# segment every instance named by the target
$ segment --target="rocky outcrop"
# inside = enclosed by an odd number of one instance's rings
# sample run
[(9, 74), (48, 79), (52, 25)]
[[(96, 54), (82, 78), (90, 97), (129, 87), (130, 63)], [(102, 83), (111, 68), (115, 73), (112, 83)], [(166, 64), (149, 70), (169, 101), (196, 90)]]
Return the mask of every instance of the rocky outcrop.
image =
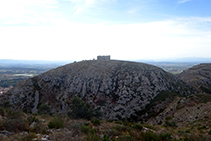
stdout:
[(183, 71), (182, 73), (178, 75), (178, 78), (182, 80), (198, 90), (198, 92), (203, 92), (210, 93), (211, 95), (211, 63), (207, 63), (205, 64), (200, 64), (188, 69), (188, 70)]
[(189, 88), (181, 81), (171, 74), (157, 67), (148, 64), (131, 62), (121, 61), (105, 61), (94, 60), (90, 61), (84, 61), (76, 63), (72, 63), (49, 71), (40, 75), (27, 80), (20, 83), (8, 92), (9, 99), (16, 109), (22, 109), (29, 112), (36, 112), (41, 103), (46, 103), (52, 108), (51, 112), (57, 112), (66, 113), (70, 111), (71, 98), (78, 96), (90, 104), (96, 109), (100, 109), (103, 115), (103, 118), (114, 119), (120, 118), (127, 119), (133, 117), (140, 117), (139, 111), (142, 111), (156, 97), (162, 92), (168, 92), (177, 93), (181, 95), (186, 95), (190, 94)]

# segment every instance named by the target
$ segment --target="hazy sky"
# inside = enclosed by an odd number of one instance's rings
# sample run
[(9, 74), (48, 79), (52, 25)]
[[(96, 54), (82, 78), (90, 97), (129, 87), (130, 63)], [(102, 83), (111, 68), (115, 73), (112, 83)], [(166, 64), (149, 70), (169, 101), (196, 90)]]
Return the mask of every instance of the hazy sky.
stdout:
[(152, 59), (171, 58), (194, 57), (211, 57), (211, 0), (0, 0), (0, 59), (19, 59), (42, 60), (80, 60), (96, 58), (97, 55), (111, 55), (112, 59), (134, 60), (139, 59)]

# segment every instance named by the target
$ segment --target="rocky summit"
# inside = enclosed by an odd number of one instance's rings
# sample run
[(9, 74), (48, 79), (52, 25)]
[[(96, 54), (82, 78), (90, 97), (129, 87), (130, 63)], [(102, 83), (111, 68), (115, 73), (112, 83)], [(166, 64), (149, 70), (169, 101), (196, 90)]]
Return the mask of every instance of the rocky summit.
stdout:
[[(90, 61), (84, 61), (68, 64), (49, 71), (37, 76), (24, 81), (18, 84), (8, 92), (8, 99), (15, 109), (22, 109), (28, 112), (36, 113), (39, 106), (44, 103), (50, 106), (52, 113), (67, 113), (72, 110), (70, 108), (72, 98), (78, 96), (86, 102), (91, 104), (95, 109), (99, 109), (102, 114), (102, 118), (111, 119), (122, 119), (139, 118), (148, 114), (142, 111), (153, 102), (159, 95), (175, 93), (181, 95), (186, 95), (190, 94), (189, 88), (180, 80), (173, 75), (157, 67), (148, 64), (123, 61), (110, 60), (108, 61), (92, 60)], [(155, 111), (159, 113), (159, 110)]]
[(182, 80), (190, 85), (194, 88), (198, 90), (199, 92), (203, 92), (211, 94), (211, 63), (207, 63), (203, 64), (200, 64), (192, 67), (187, 70), (183, 71), (182, 73), (178, 75), (178, 78)]

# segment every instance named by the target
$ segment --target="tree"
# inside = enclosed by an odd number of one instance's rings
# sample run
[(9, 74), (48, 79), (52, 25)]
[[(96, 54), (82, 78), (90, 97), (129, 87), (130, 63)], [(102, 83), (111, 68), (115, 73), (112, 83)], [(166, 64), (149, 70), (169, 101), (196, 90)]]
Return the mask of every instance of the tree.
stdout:
[[(72, 97), (71, 104), (71, 112), (68, 113), (68, 115), (69, 117), (74, 119), (79, 118), (88, 119), (88, 120), (95, 116), (99, 116), (100, 115), (98, 110), (98, 112), (93, 110), (93, 109), (89, 103), (86, 103), (78, 97), (74, 97), (73, 99)], [(96, 115), (97, 114), (99, 115)]]

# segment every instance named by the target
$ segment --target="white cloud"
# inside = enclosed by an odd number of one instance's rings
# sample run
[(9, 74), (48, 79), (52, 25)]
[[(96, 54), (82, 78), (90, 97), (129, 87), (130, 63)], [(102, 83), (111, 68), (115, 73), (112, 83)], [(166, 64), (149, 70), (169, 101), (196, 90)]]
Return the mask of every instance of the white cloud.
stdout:
[(181, 4), (185, 3), (191, 1), (192, 1), (194, 0), (180, 0), (176, 3)]
[(94, 3), (96, 1), (94, 0), (85, 0), (86, 5), (89, 5)]
[(75, 16), (84, 10), (85, 8), (90, 6), (91, 5), (97, 4), (95, 3), (98, 1), (94, 0), (66, 0), (64, 1), (69, 1), (75, 5), (75, 9), (74, 7), (75, 10), (73, 14), (73, 16)]
[(127, 13), (132, 14), (136, 13), (140, 10), (137, 8), (133, 8), (129, 10), (128, 9)]
[(41, 59), (58, 60), (56, 59), (65, 60), (76, 60), (91, 59), (99, 55), (111, 55), (113, 59), (120, 59), (124, 60), (131, 59), (140, 59), (145, 58), (154, 59), (158, 58), (187, 57), (195, 56), (196, 57), (210, 57), (211, 47), (210, 49), (211, 39), (211, 28), (208, 30), (204, 30), (196, 29), (190, 26), (193, 22), (200, 24), (211, 20), (210, 18), (191, 18), (187, 19), (175, 19), (171, 20), (139, 24), (117, 25), (106, 25), (76, 24), (66, 23), (65, 25), (51, 26), (29, 27), (12, 27), (0, 28), (0, 34), (1, 58), (30, 59)]
[(75, 7), (75, 13), (74, 11), (73, 16), (75, 16), (82, 12), (83, 11), (87, 13), (88, 12), (93, 11), (93, 9), (95, 9), (100, 8), (98, 7), (105, 8), (103, 7), (107, 4), (111, 4), (116, 2), (118, 0), (66, 0), (64, 1), (69, 1), (77, 7), (76, 9)]
[[(47, 9), (58, 8), (56, 7), (57, 1), (55, 0), (8, 0), (4, 1), (0, 1), (0, 20), (1, 18), (0, 24), (22, 24), (31, 23), (33, 19), (34, 21), (35, 19), (35, 25), (39, 18), (42, 19), (43, 19), (44, 15), (46, 16), (50, 13), (42, 12), (45, 11)], [(40, 23), (40, 20), (39, 21)]]
[(80, 6), (74, 8), (75, 10), (73, 14), (73, 18), (75, 16), (82, 11), (83, 11), (83, 8)]

